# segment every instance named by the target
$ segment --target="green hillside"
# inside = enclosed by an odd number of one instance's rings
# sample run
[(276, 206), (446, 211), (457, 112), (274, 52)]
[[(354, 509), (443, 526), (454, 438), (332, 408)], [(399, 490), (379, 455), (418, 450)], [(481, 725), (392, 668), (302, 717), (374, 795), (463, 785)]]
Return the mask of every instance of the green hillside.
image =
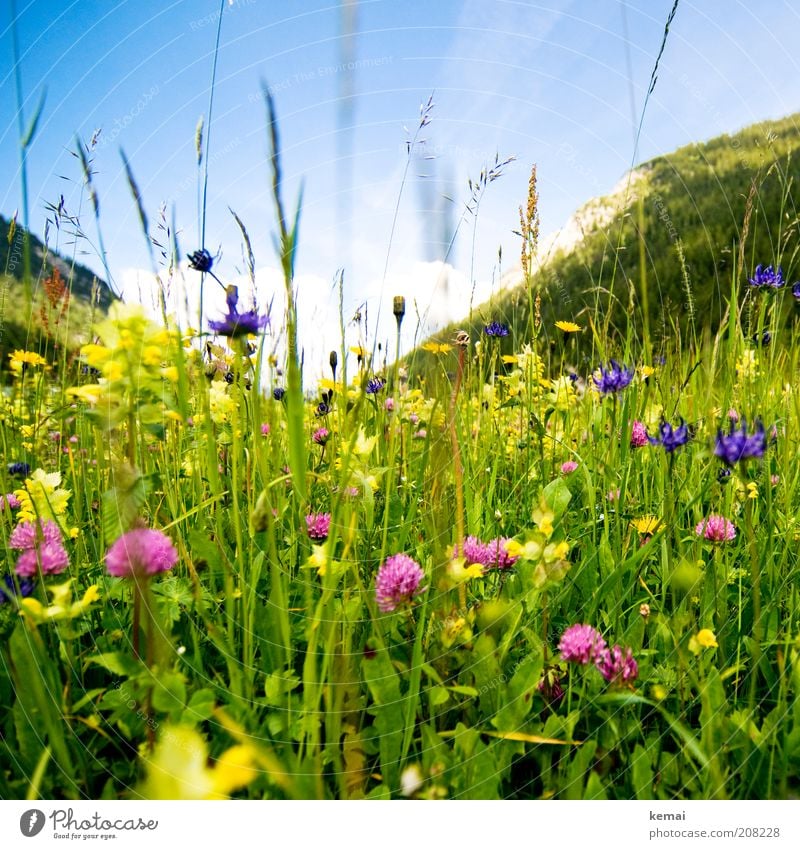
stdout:
[[(745, 282), (758, 263), (781, 265), (789, 285), (800, 277), (797, 234), (799, 218), (794, 189), (800, 169), (800, 115), (751, 126), (737, 133), (684, 147), (640, 165), (624, 179), (613, 196), (596, 199), (579, 211), (570, 225), (581, 234), (569, 245), (546, 253), (542, 245), (529, 280), (496, 295), (492, 301), (436, 335), (446, 341), (459, 328), (469, 329), (475, 340), (486, 323), (495, 320), (508, 324), (511, 332), (502, 344), (504, 354), (516, 345), (531, 338), (530, 309), (539, 294), (541, 314), (540, 333), (549, 339), (552, 349), (560, 349), (560, 332), (553, 327), (557, 319), (606, 326), (624, 350), (626, 340), (644, 336), (646, 303), (651, 349), (657, 354), (663, 342), (679, 332), (685, 341), (717, 329), (724, 315), (735, 272)], [(586, 330), (569, 338), (570, 357), (575, 364), (597, 359), (596, 337)], [(432, 359), (421, 351), (418, 363), (425, 372)], [(736, 272), (741, 251), (743, 267)]]
[(38, 352), (50, 359), (87, 341), (94, 314), (99, 310), (105, 312), (115, 297), (107, 284), (86, 267), (50, 250), (34, 235), (30, 235), (31, 273), (32, 282), (29, 287), (24, 286), (23, 230), (0, 216), (0, 229), (6, 238), (0, 239), (0, 364), (0, 368), (7, 369), (9, 353), (21, 349)]

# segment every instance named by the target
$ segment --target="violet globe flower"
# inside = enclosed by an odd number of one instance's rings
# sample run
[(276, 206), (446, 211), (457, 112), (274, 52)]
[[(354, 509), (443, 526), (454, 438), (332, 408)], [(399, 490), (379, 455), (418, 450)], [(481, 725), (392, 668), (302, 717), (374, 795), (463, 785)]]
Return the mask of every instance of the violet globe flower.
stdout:
[(331, 513), (321, 513), (317, 514), (313, 513), (305, 517), (307, 528), (307, 532), (310, 539), (318, 541), (322, 541), (326, 539), (329, 533), (331, 521)]
[(497, 321), (494, 321), (484, 327), (484, 331), (487, 336), (500, 338), (501, 337), (506, 337), (509, 335), (509, 331), (508, 327)]
[(260, 316), (255, 308), (242, 313), (238, 313), (238, 288), (232, 285), (227, 287), (226, 300), (228, 308), (228, 312), (221, 321), (209, 321), (208, 325), (213, 332), (231, 338), (235, 338), (246, 335), (259, 333), (267, 324), (269, 320), (268, 316)]
[(724, 435), (721, 428), (718, 432), (715, 445), (714, 454), (728, 466), (732, 466), (739, 462), (754, 458), (761, 459), (766, 449), (766, 434), (764, 426), (760, 420), (756, 421), (755, 431), (748, 433), (747, 422), (743, 417), (740, 428), (735, 429), (731, 421), (728, 434)]
[(400, 606), (411, 601), (428, 588), (420, 586), (424, 576), (423, 568), (410, 557), (402, 553), (388, 557), (379, 569), (376, 578), (376, 601), (381, 612), (390, 613), (396, 610)]
[(662, 421), (659, 427), (659, 435), (656, 437), (647, 437), (651, 445), (661, 445), (667, 453), (671, 453), (688, 442), (691, 437), (688, 426), (682, 418), (680, 425), (675, 428), (668, 422)]
[(779, 266), (776, 271), (771, 264), (765, 268), (760, 264), (757, 265), (753, 276), (749, 281), (750, 285), (756, 288), (777, 289), (782, 288), (785, 284), (782, 268)]
[(631, 648), (622, 649), (618, 644), (611, 649), (605, 649), (595, 661), (595, 665), (607, 682), (615, 684), (626, 684), (635, 680), (638, 675), (638, 665), (633, 657)]
[(598, 391), (602, 394), (611, 394), (620, 392), (630, 384), (635, 372), (624, 365), (620, 365), (616, 360), (611, 359), (607, 369), (600, 365), (597, 371), (592, 375), (592, 379)]
[(736, 535), (736, 529), (732, 522), (725, 518), (719, 515), (710, 515), (696, 526), (695, 531), (697, 535), (706, 539), (712, 542), (726, 542), (735, 539)]
[(565, 629), (558, 646), (563, 660), (570, 662), (574, 662), (584, 665), (596, 662), (606, 649), (605, 641), (599, 632), (588, 624), (577, 624)]
[(161, 530), (151, 529), (134, 529), (120, 536), (109, 549), (105, 559), (108, 573), (115, 577), (133, 577), (137, 578), (150, 576), (172, 569), (178, 561), (178, 554), (171, 540)]

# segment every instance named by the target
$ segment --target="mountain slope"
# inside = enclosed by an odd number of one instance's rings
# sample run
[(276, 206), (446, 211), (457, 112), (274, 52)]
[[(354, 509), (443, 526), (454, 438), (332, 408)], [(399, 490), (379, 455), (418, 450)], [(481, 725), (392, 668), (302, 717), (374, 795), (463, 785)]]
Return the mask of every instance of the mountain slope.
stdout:
[[(646, 310), (653, 350), (678, 331), (684, 336), (716, 330), (725, 312), (733, 274), (742, 250), (741, 281), (749, 277), (757, 263), (781, 265), (790, 284), (800, 276), (798, 257), (798, 210), (793, 189), (800, 174), (800, 114), (748, 127), (738, 133), (687, 146), (638, 166), (608, 197), (594, 199), (579, 210), (560, 234), (540, 246), (530, 281), (531, 292), (519, 272), (519, 284), (500, 293), (469, 316), (436, 335), (444, 340), (458, 328), (468, 328), (476, 339), (485, 323), (498, 319), (512, 328), (503, 350), (530, 337), (530, 304), (541, 298), (542, 333), (556, 345), (560, 333), (553, 327), (556, 320), (570, 320), (586, 326), (589, 318), (609, 327), (619, 340), (642, 337)], [(582, 333), (574, 342), (576, 356), (595, 357), (592, 334)]]

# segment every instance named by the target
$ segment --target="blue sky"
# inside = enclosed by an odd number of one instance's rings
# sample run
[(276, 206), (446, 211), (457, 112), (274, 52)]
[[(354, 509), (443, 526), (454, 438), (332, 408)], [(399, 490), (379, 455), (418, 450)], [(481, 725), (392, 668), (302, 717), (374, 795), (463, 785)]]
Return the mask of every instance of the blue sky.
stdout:
[[(302, 180), (305, 188), (298, 272), (302, 330), (316, 339), (308, 350), (325, 347), (338, 322), (330, 283), (337, 268), (345, 266), (345, 312), (366, 301), (372, 316), (390, 311), (391, 296), (403, 291), (434, 323), (463, 316), (473, 290), (480, 301), (518, 257), (517, 209), (525, 200), (529, 168), (538, 166), (542, 233), (557, 231), (581, 203), (614, 187), (632, 162), (632, 95), (637, 121), (672, 0), (549, 0), (357, 0), (349, 5), (351, 27), (340, 2), (225, 0), (211, 135), (206, 248), (223, 251), (218, 268), (227, 279), (236, 279), (242, 268), (238, 234), (228, 206), (243, 219), (252, 237), (259, 274), (259, 300), (269, 297), (276, 282), (261, 79), (273, 90), (281, 122), (287, 202), (294, 202)], [(87, 140), (100, 128), (94, 160), (106, 249), (117, 287), (148, 299), (148, 268), (146, 248), (121, 165), (120, 147), (130, 159), (154, 232), (161, 204), (176, 218), (184, 253), (199, 246), (194, 135), (199, 116), (207, 113), (212, 57), (220, 4), (217, 0), (58, 0), (17, 0), (26, 117), (31, 115), (43, 87), (48, 90), (44, 115), (28, 158), (32, 230), (42, 234), (49, 203), (64, 195), (68, 211), (81, 214), (86, 234), (96, 239), (73, 149), (76, 134)], [(755, 5), (739, 0), (682, 1), (679, 6), (644, 122), (637, 161), (746, 125), (800, 110), (796, 45), (800, 40), (800, 14), (790, 1), (766, 0)], [(5, 165), (0, 182), (0, 211), (7, 217), (21, 204), (9, 4), (0, 10), (0, 154)], [(437, 292), (447, 242), (469, 196), (467, 182), (497, 155), (517, 158), (486, 191), (476, 222), (467, 214), (450, 255), (447, 292)], [(407, 158), (405, 141), (416, 130), (420, 104), (433, 93), (434, 108), (404, 185), (385, 276), (390, 235)], [(81, 243), (82, 261), (99, 271), (103, 267), (90, 244)], [(191, 301), (194, 277), (185, 278)]]

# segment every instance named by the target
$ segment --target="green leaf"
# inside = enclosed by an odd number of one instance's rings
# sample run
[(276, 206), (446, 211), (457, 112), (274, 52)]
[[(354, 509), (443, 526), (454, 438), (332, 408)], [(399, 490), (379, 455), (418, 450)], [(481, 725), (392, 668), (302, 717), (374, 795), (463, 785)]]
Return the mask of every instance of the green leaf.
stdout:
[(547, 505), (554, 514), (557, 520), (563, 515), (568, 506), (572, 496), (570, 491), (565, 481), (561, 478), (557, 478), (547, 485), (543, 491), (543, 496)]
[(203, 688), (193, 693), (186, 707), (184, 714), (183, 719), (195, 722), (203, 721), (208, 719), (212, 716), (215, 705), (215, 694), (211, 689)]
[(141, 663), (133, 658), (129, 655), (122, 652), (107, 652), (89, 657), (86, 662), (89, 664), (93, 663), (98, 665), (118, 676), (125, 677), (131, 677), (139, 673), (142, 669)]
[(117, 538), (132, 528), (146, 499), (146, 485), (140, 473), (130, 465), (124, 464), (115, 469), (113, 475), (114, 487), (102, 494), (102, 522), (103, 534), (106, 547), (110, 546)]
[(159, 674), (153, 688), (152, 695), (152, 702), (155, 709), (168, 713), (181, 710), (186, 706), (186, 696), (185, 679), (180, 673), (168, 671)]

